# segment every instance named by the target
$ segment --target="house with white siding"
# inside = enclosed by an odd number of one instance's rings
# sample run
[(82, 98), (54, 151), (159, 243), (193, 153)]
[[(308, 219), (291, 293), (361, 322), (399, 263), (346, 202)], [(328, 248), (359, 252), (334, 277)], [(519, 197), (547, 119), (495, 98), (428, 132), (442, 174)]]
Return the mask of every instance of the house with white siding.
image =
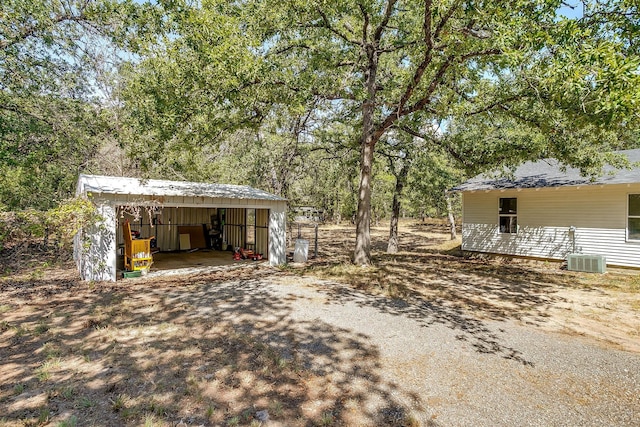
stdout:
[[(171, 252), (184, 248), (184, 240), (189, 240), (189, 245), (195, 243), (182, 233), (194, 233), (199, 239), (202, 246), (213, 247), (217, 245), (222, 250), (228, 247), (250, 247), (264, 256), (272, 266), (286, 263), (286, 199), (249, 186), (133, 178), (109, 176), (79, 175), (76, 194), (90, 199), (102, 221), (89, 229), (81, 230), (74, 239), (74, 258), (83, 280), (115, 281), (117, 274), (117, 260), (123, 256), (119, 251), (124, 242), (121, 223), (128, 221), (133, 229), (143, 237), (154, 236), (154, 244), (162, 250)], [(212, 245), (207, 232), (212, 230), (220, 231)]]
[(584, 254), (605, 256), (607, 265), (640, 268), (640, 168), (636, 162), (640, 162), (640, 149), (619, 151), (633, 164), (631, 169), (605, 168), (603, 175), (595, 179), (581, 176), (577, 169), (564, 167), (554, 158), (521, 164), (509, 178), (501, 177), (496, 178), (486, 174), (480, 175), (452, 189), (462, 193), (463, 212), (462, 227), (462, 250), (469, 251), (559, 260), (567, 259), (569, 254)]

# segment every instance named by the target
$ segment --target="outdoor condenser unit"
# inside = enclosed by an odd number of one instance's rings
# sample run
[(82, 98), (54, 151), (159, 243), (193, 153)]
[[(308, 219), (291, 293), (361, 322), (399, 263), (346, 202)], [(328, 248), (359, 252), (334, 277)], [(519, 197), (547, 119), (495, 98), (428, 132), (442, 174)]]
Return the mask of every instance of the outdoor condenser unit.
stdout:
[(573, 271), (604, 273), (606, 272), (606, 258), (601, 255), (573, 254), (569, 254), (567, 260), (567, 266), (568, 270)]

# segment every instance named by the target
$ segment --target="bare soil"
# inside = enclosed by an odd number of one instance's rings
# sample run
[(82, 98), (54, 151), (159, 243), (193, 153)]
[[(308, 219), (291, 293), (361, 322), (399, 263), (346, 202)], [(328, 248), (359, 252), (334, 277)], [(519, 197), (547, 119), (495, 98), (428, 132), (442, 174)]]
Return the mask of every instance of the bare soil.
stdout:
[(551, 331), (583, 336), (596, 340), (599, 344), (629, 351), (640, 352), (640, 271), (633, 269), (610, 268), (605, 275), (567, 271), (561, 262), (506, 257), (491, 255), (464, 253), (460, 250), (460, 239), (450, 240), (448, 224), (434, 219), (424, 223), (413, 220), (401, 222), (399, 253), (386, 254), (388, 230), (383, 227), (372, 227), (373, 266), (363, 269), (349, 264), (355, 236), (354, 230), (347, 226), (326, 226), (319, 235), (319, 258), (303, 266), (293, 266), (291, 270), (304, 274), (333, 279), (352, 285), (356, 289), (410, 301), (429, 301), (465, 310), (480, 319), (503, 320), (510, 319)]
[[(279, 286), (322, 278), (348, 285), (335, 290), (336, 301), (349, 301), (348, 289), (401, 302), (409, 307), (427, 304), (442, 306), (476, 321), (513, 321), (534, 329), (558, 332), (571, 339), (584, 340), (602, 347), (640, 353), (640, 279), (635, 271), (619, 270), (602, 276), (563, 271), (558, 263), (468, 256), (459, 251), (459, 242), (449, 241), (446, 225), (436, 221), (428, 223), (408, 222), (402, 223), (399, 254), (384, 254), (386, 229), (374, 228), (374, 266), (364, 269), (348, 264), (355, 237), (351, 227), (326, 226), (321, 229), (320, 256), (305, 265), (291, 265), (279, 270), (255, 263), (239, 269), (187, 276), (130, 279), (112, 283), (88, 283), (79, 281), (73, 265), (33, 266), (0, 279), (0, 426), (89, 425), (109, 426), (130, 425), (264, 425), (260, 411), (268, 412), (268, 425), (306, 426), (321, 425), (425, 425), (394, 400), (394, 384), (384, 382), (378, 371), (388, 362), (366, 338), (341, 328), (321, 329), (311, 321), (293, 322), (289, 309), (300, 297), (292, 296), (277, 298), (265, 292), (264, 284), (277, 277)], [(365, 403), (372, 392), (391, 403), (378, 412), (370, 412)], [(444, 315), (438, 321), (445, 324), (457, 321)], [(406, 371), (409, 367), (395, 366), (391, 370)], [(404, 310), (419, 317), (420, 311)], [(313, 364), (305, 355), (314, 354)], [(473, 345), (492, 345), (485, 341)]]

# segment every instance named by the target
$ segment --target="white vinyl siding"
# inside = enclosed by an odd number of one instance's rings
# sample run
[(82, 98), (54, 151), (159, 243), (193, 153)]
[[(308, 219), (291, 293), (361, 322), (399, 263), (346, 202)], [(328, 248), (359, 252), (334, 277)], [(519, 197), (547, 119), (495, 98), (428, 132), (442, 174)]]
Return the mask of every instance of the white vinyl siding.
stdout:
[[(580, 253), (605, 255), (608, 264), (635, 267), (640, 267), (640, 242), (627, 241), (628, 193), (640, 193), (640, 184), (622, 184), (534, 189), (463, 192), (463, 250), (554, 259), (565, 259), (573, 250), (575, 235), (575, 252)], [(500, 233), (496, 211), (500, 198), (518, 197), (518, 234)], [(575, 233), (568, 232), (571, 226), (577, 227)]]

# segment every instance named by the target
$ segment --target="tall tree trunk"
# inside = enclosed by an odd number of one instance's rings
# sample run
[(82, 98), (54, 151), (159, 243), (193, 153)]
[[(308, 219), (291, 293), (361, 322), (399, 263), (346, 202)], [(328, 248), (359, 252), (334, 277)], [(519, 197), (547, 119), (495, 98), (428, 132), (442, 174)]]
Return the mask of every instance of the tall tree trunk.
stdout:
[(363, 266), (371, 263), (370, 255), (371, 245), (370, 229), (371, 209), (371, 188), (372, 168), (375, 145), (380, 137), (374, 131), (374, 116), (375, 112), (378, 53), (373, 45), (367, 45), (366, 50), (368, 58), (368, 67), (365, 73), (365, 85), (367, 92), (367, 98), (362, 105), (363, 125), (361, 141), (360, 183), (358, 193), (358, 208), (356, 220), (356, 242), (353, 260), (354, 264)]
[(394, 189), (392, 210), (392, 214), (390, 224), (390, 230), (387, 253), (397, 253), (399, 240), (398, 237), (398, 225), (401, 206), (400, 198), (402, 194), (409, 168), (409, 162), (405, 161), (400, 172), (396, 177), (396, 184)]
[(445, 196), (448, 219), (450, 224), (450, 234), (451, 240), (455, 240), (457, 236), (456, 234), (456, 230), (455, 219), (453, 213), (452, 207), (451, 198), (450, 194), (445, 190)]
[(371, 245), (370, 228), (371, 206), (371, 186), (372, 166), (374, 154), (374, 149), (373, 144), (369, 141), (370, 136), (363, 136), (368, 140), (362, 145), (361, 164), (361, 172), (359, 189), (358, 194), (358, 207), (356, 219), (356, 242), (353, 262), (357, 265), (370, 265), (370, 253)]

